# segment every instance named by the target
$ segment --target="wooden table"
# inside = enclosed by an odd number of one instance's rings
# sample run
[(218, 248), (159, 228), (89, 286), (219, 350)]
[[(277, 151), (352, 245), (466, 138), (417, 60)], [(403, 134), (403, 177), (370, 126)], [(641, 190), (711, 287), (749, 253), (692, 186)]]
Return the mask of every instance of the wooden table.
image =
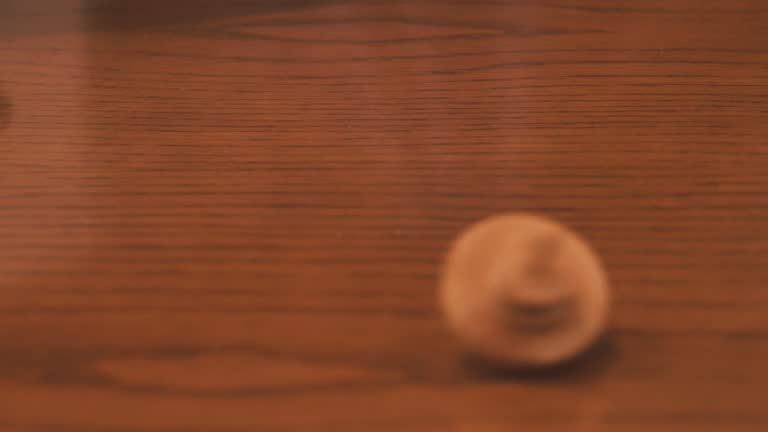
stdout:
[[(759, 0), (535, 1), (220, 0), (216, 1), (3, 0), (0, 5), (0, 424), (2, 432), (213, 432), (364, 431), (489, 432), (512, 431), (767, 431), (768, 423), (768, 3)], [(442, 326), (435, 304), (437, 271), (451, 239), (469, 222), (510, 210), (539, 212), (557, 218), (588, 237), (605, 261), (616, 294), (611, 335), (578, 362), (543, 374), (505, 374), (470, 365)]]

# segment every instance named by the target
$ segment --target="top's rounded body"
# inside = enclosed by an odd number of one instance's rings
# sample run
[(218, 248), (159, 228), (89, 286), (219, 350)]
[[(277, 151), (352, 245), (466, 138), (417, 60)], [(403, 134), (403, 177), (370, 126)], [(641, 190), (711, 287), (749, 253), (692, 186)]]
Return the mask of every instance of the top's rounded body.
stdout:
[(489, 218), (472, 226), (456, 240), (447, 258), (441, 281), (440, 294), (441, 307), (451, 328), (467, 349), (490, 360), (512, 366), (548, 366), (569, 359), (586, 349), (604, 330), (608, 314), (609, 296), (607, 281), (597, 256), (580, 237), (563, 226), (546, 218), (523, 214), (507, 214)]

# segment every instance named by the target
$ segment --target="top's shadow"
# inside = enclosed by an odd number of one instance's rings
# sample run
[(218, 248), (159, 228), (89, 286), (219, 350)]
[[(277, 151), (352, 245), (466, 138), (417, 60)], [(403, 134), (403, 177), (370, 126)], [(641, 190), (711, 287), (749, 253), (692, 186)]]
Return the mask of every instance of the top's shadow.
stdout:
[(549, 367), (536, 369), (524, 368), (511, 368), (492, 363), (473, 355), (466, 355), (464, 359), (464, 365), (466, 369), (472, 376), (480, 379), (537, 381), (541, 382), (556, 381), (560, 383), (569, 382), (586, 382), (597, 378), (602, 375), (609, 366), (613, 364), (618, 356), (618, 349), (610, 335), (606, 335), (597, 342), (591, 349), (571, 360), (564, 363)]

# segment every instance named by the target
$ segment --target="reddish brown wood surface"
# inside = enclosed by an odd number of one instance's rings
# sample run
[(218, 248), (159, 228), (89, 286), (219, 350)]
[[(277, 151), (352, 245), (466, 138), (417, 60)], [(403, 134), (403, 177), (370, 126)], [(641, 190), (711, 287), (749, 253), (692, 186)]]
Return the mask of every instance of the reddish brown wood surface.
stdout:
[[(768, 425), (768, 4), (760, 0), (406, 1), (173, 1), (0, 0), (0, 431), (53, 431), (315, 431), (767, 431)], [(436, 273), (451, 238), (471, 221), (507, 210), (535, 211), (557, 218), (588, 237), (604, 258), (616, 295), (611, 337), (581, 362), (547, 374), (509, 375), (484, 370), (466, 362), (444, 330), (436, 310)]]

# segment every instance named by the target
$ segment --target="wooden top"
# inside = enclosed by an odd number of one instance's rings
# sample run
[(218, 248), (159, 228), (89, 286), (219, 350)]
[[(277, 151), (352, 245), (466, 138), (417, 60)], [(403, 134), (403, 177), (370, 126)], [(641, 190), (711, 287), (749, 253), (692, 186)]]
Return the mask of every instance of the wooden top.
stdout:
[[(0, 2), (0, 430), (11, 432), (264, 432), (737, 431), (768, 431), (768, 5), (762, 0), (404, 1), (341, 0), (289, 1), (9, 0)], [(463, 356), (445, 330), (436, 309), (436, 273), (453, 237), (472, 221), (504, 211), (533, 211), (557, 218), (588, 238), (605, 261), (616, 297), (611, 336), (579, 363), (544, 374), (508, 374), (481, 368)]]

